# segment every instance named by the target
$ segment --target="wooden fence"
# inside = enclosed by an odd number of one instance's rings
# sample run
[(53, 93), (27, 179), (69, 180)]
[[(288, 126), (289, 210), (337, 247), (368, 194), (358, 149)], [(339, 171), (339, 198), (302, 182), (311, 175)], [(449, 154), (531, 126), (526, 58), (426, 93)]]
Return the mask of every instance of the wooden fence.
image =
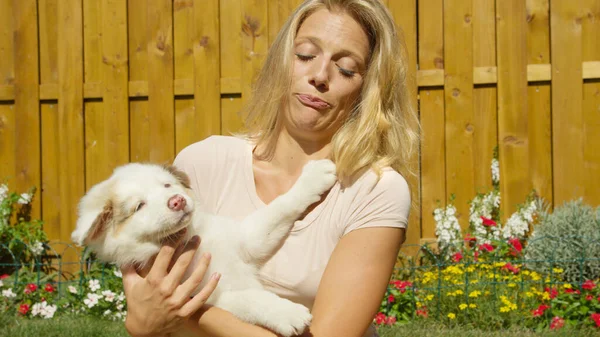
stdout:
[[(250, 94), (250, 86), (273, 38), (299, 0), (0, 0), (0, 178), (7, 177), (11, 188), (42, 187), (35, 201), (35, 216), (41, 216), (51, 238), (68, 241), (75, 222), (77, 202), (89, 186), (107, 177), (115, 166), (131, 161), (171, 161), (184, 146), (213, 134), (225, 134), (240, 127), (239, 109)], [(586, 202), (600, 205), (600, 0), (390, 0), (386, 3), (404, 32), (409, 49), (411, 70), (418, 80), (413, 88), (423, 127), (420, 180), (414, 182), (413, 195), (422, 207), (411, 214), (408, 244), (434, 237), (433, 209), (454, 193), (463, 220), (468, 210), (467, 200), (491, 186), (490, 164), (494, 146), (499, 146), (503, 212), (507, 216), (532, 188), (554, 204), (582, 196)]]

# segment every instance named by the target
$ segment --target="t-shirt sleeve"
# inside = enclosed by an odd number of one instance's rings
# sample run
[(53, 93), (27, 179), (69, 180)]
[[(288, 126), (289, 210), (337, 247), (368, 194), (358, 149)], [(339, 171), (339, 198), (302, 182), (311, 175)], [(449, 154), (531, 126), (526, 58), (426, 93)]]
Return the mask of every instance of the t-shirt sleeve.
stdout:
[(409, 186), (403, 176), (392, 170), (385, 170), (382, 174), (381, 179), (376, 181), (375, 173), (370, 172), (368, 177), (357, 182), (361, 184), (357, 189), (354, 201), (351, 206), (351, 212), (345, 227), (343, 231), (343, 235), (357, 229), (375, 227), (386, 227), (407, 228), (411, 202)]
[(198, 199), (203, 203), (207, 202), (208, 195), (204, 195), (204, 191), (211, 191), (210, 185), (212, 180), (208, 178), (213, 176), (216, 146), (214, 137), (209, 137), (205, 139), (189, 145), (180, 151), (176, 156), (173, 163), (174, 166), (188, 175), (191, 187)]

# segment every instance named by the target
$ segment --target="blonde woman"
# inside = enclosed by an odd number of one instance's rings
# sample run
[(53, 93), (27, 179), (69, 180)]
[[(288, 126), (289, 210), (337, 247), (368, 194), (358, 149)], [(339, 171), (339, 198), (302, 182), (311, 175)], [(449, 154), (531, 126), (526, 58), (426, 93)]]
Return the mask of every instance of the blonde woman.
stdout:
[[(297, 222), (281, 247), (265, 264), (260, 275), (266, 288), (285, 298), (306, 305), (314, 316), (306, 336), (323, 337), (348, 337), (377, 336), (372, 323), (389, 280), (400, 246), (404, 241), (411, 201), (406, 176), (412, 173), (409, 160), (417, 149), (418, 121), (409, 101), (406, 55), (390, 14), (381, 2), (376, 0), (307, 0), (294, 11), (272, 45), (247, 108), (246, 132), (235, 137), (214, 136), (189, 146), (178, 154), (174, 164), (191, 176), (193, 190), (207, 211), (240, 219), (286, 192), (300, 175), (302, 168), (309, 160), (330, 158), (336, 163), (339, 182)], [(153, 283), (131, 271), (125, 271), (124, 280), (128, 303), (127, 329), (133, 336), (166, 335), (184, 321), (200, 336), (276, 336), (266, 329), (243, 322), (226, 311), (212, 307), (190, 312), (192, 305), (181, 299), (177, 302), (155, 286), (157, 277), (173, 283), (173, 276), (151, 270)], [(161, 262), (174, 255), (172, 247), (166, 247)], [(189, 252), (179, 258), (182, 264), (189, 263)], [(196, 300), (193, 309), (200, 308), (201, 302)], [(186, 309), (183, 315), (177, 308)]]

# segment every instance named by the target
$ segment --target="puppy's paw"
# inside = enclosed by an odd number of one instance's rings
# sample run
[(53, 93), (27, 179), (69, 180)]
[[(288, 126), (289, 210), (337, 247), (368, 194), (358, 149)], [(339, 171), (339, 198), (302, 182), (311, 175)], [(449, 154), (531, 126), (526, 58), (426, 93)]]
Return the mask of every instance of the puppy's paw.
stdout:
[(303, 333), (306, 328), (310, 325), (312, 318), (310, 311), (305, 306), (291, 302), (286, 300), (278, 303), (276, 311), (277, 313), (271, 319), (272, 321), (269, 327), (275, 332), (283, 336), (295, 336)]
[(302, 195), (306, 196), (311, 203), (318, 201), (321, 195), (332, 187), (337, 180), (336, 171), (336, 165), (330, 160), (324, 159), (322, 160), (318, 160), (310, 161), (303, 167), (303, 171), (296, 184), (298, 192)]

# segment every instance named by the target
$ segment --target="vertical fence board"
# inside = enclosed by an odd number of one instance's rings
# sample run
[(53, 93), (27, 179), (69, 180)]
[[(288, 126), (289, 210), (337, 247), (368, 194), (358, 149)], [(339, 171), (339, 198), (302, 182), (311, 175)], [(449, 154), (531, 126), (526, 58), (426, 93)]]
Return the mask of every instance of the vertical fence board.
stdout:
[[(585, 82), (583, 88), (583, 145), (584, 147), (585, 191), (584, 197), (585, 201), (593, 205), (600, 205), (600, 180), (600, 80)], [(583, 61), (596, 61), (600, 60), (600, 1), (596, 0), (584, 0), (582, 4), (583, 10)]]
[(553, 157), (557, 159), (553, 161), (554, 201), (557, 206), (568, 200), (580, 197), (584, 194), (585, 174), (583, 165), (583, 138), (581, 130), (583, 130), (582, 109), (583, 100), (582, 71), (582, 54), (581, 17), (579, 17), (579, 3), (568, 0), (552, 0), (551, 5), (551, 31), (552, 91)]
[[(174, 74), (176, 80), (186, 79), (194, 82), (194, 52), (195, 26), (194, 9), (199, 6), (190, 0), (175, 0), (174, 5), (173, 12), (174, 28)], [(194, 102), (193, 98), (187, 96), (185, 97), (176, 97), (175, 102), (175, 152), (177, 153), (184, 147), (192, 142), (193, 137), (197, 132), (197, 126), (194, 120), (195, 111), (193, 106)]]
[[(551, 88), (549, 82), (538, 82), (529, 84), (527, 97), (528, 109), (529, 154), (530, 178), (535, 192), (552, 205), (553, 198), (552, 175), (551, 110)], [(528, 49), (528, 64), (550, 64), (550, 41), (549, 4), (548, 0), (526, 0), (528, 25), (527, 29)]]
[(129, 162), (129, 120), (128, 103), (129, 99), (128, 90), (128, 66), (127, 43), (127, 8), (125, 2), (118, 0), (102, 0), (102, 7), (102, 61), (103, 107), (102, 111), (104, 130), (103, 134), (104, 150), (102, 154), (103, 162), (96, 170), (99, 178), (103, 179), (109, 175), (116, 166)]
[(521, 116), (527, 116), (527, 35), (520, 33), (526, 31), (526, 4), (521, 0), (508, 0), (497, 2), (497, 46), (499, 50), (512, 52), (498, 52), (498, 123), (499, 135), (500, 185), (500, 190), (502, 197), (501, 211), (503, 219), (508, 219), (516, 210), (517, 204), (524, 201), (531, 188), (529, 177), (528, 130), (528, 124)]
[(444, 42), (445, 78), (446, 136), (446, 194), (456, 196), (455, 203), (457, 210), (457, 217), (463, 227), (468, 224), (469, 205), (466, 203), (474, 197), (474, 185), (473, 178), (474, 174), (473, 143), (474, 122), (472, 101), (473, 95), (473, 85), (472, 0), (449, 0), (444, 2)]
[(242, 102), (247, 102), (251, 95), (252, 86), (256, 76), (259, 72), (267, 53), (268, 47), (268, 8), (266, 0), (241, 0), (242, 4), (241, 18), (242, 22), (242, 71), (241, 86)]
[[(50, 239), (66, 241), (61, 235), (60, 228), (60, 211), (59, 162), (60, 157), (58, 149), (58, 107), (55, 101), (40, 104), (41, 116), (41, 160), (42, 214), (44, 222), (44, 229)], [(58, 50), (57, 46), (58, 40), (58, 0), (39, 0), (39, 18), (40, 24), (39, 28), (40, 60), (40, 84), (58, 84)]]
[[(242, 39), (241, 2), (238, 0), (220, 0), (220, 40), (225, 42), (220, 44), (220, 62), (221, 78), (224, 80), (233, 80), (241, 84), (242, 62)], [(232, 96), (221, 98), (221, 133), (224, 134), (231, 132), (239, 131), (242, 127), (242, 119), (239, 113), (242, 102), (241, 96)]]
[(221, 133), (220, 88), (220, 60), (219, 11), (219, 0), (210, 0), (199, 6), (194, 6), (194, 41), (193, 45), (194, 65), (194, 103), (192, 120), (193, 132), (186, 141), (190, 143), (205, 138), (210, 135)]
[[(15, 146), (14, 139), (16, 135), (14, 131), (15, 123), (14, 102), (0, 102), (0, 184), (8, 180), (11, 190), (15, 187), (14, 183), (15, 167), (15, 158), (14, 154)], [(3, 56), (0, 60), (0, 86), (14, 84), (14, 69), (13, 52), (14, 48), (13, 35), (13, 18), (12, 1), (2, 1), (0, 4), (0, 52)]]
[[(148, 58), (147, 1), (145, 0), (128, 0), (128, 7), (129, 69), (129, 77), (130, 81), (144, 81), (148, 79), (147, 67), (148, 65)], [(129, 102), (130, 126), (130, 161), (149, 161), (150, 143), (146, 140), (150, 138), (149, 115), (149, 107), (147, 98), (136, 98), (133, 92), (134, 98)]]
[[(494, 148), (498, 144), (497, 135), (497, 86), (479, 86), (473, 90), (474, 126), (474, 184), (476, 191), (485, 193), (490, 190), (492, 183), (491, 171), (490, 167)], [(475, 67), (485, 67), (496, 66), (496, 9), (494, 0), (479, 0), (473, 2), (473, 62)]]
[[(444, 98), (443, 88), (424, 88), (419, 91), (420, 105), (420, 121), (423, 132), (421, 143), (421, 176), (422, 238), (435, 238), (435, 222), (433, 218), (433, 211), (440, 206), (444, 206), (446, 201), (445, 178), (445, 161)], [(443, 48), (443, 0), (419, 0), (418, 20), (419, 24), (419, 70), (444, 69)]]
[(225, 135), (229, 135), (235, 132), (242, 130), (243, 124), (241, 115), (242, 103), (241, 98), (227, 97), (221, 98), (221, 111), (222, 125), (221, 134)]
[[(408, 63), (408, 67), (407, 82), (410, 95), (409, 99), (414, 110), (417, 111), (417, 95), (418, 91), (416, 79), (417, 67), (417, 0), (400, 0), (389, 4), (389, 8), (401, 33), (400, 38), (403, 39), (404, 44), (407, 49)], [(422, 217), (421, 210), (420, 163), (418, 148), (410, 161), (415, 164), (413, 167), (417, 175), (416, 177), (407, 177), (408, 182), (411, 187), (411, 198), (414, 202), (415, 208), (411, 210), (409, 218), (409, 229), (406, 235), (406, 244), (418, 244), (422, 236), (421, 217)]]
[(154, 162), (170, 162), (174, 159), (175, 143), (174, 99), (174, 86), (173, 51), (173, 20), (172, 15), (173, 3), (169, 0), (148, 1), (148, 16), (147, 20), (148, 34), (148, 86), (149, 120), (150, 133), (149, 138), (145, 138), (149, 144), (149, 159)]
[[(15, 118), (15, 149), (13, 155), (15, 155), (15, 175), (14, 186), (22, 192), (32, 187), (39, 188), (41, 184), (40, 165), (40, 124), (39, 97), (38, 28), (37, 2), (33, 0), (24, 0), (13, 3), (14, 23), (14, 70), (15, 78), (14, 82), (15, 102), (14, 108)], [(41, 214), (41, 200), (38, 196), (32, 203), (32, 217), (39, 218)]]
[[(85, 185), (84, 151), (83, 86), (83, 61), (82, 57), (83, 41), (83, 17), (83, 10), (81, 1), (73, 0), (60, 0), (58, 8), (58, 77), (59, 81), (58, 90), (58, 147), (60, 158), (58, 162), (59, 170), (60, 212), (60, 237), (69, 239), (76, 222), (76, 206), (84, 193)], [(64, 258), (75, 258), (73, 256)]]
[[(84, 106), (85, 116), (84, 120), (85, 168), (85, 180), (86, 190), (94, 184), (106, 178), (107, 174), (105, 167), (105, 155), (107, 145), (104, 138), (104, 134), (112, 127), (112, 123), (105, 125), (104, 121), (103, 102), (99, 100), (96, 99), (92, 100), (84, 100)], [(102, 1), (92, 0), (83, 0), (83, 61), (84, 67), (83, 72), (85, 83), (101, 83), (104, 85), (102, 76), (103, 60), (102, 47), (103, 49), (103, 33), (102, 29), (104, 14), (102, 11)]]

